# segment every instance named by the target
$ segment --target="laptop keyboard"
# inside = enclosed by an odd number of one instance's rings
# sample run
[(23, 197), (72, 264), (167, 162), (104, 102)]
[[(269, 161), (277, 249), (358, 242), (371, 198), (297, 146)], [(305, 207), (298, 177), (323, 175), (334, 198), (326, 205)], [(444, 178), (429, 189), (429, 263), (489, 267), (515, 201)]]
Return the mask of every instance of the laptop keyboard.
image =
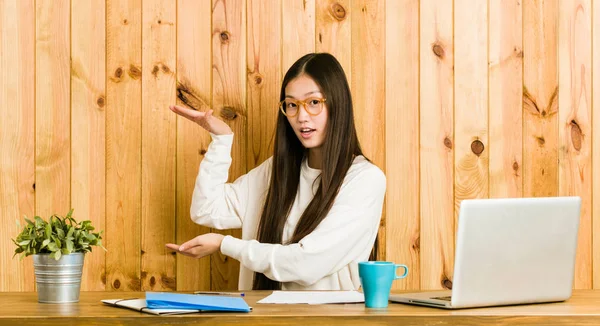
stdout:
[(433, 297), (430, 299), (434, 299), (447, 301), (451, 301), (451, 296), (442, 296), (440, 297)]

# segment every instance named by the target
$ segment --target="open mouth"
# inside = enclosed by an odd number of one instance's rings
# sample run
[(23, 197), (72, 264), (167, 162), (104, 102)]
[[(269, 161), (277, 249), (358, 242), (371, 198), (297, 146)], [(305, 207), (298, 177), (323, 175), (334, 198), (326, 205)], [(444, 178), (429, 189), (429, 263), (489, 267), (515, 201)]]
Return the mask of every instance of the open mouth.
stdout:
[(307, 128), (301, 128), (300, 131), (302, 137), (305, 138), (309, 138), (316, 130), (317, 129)]

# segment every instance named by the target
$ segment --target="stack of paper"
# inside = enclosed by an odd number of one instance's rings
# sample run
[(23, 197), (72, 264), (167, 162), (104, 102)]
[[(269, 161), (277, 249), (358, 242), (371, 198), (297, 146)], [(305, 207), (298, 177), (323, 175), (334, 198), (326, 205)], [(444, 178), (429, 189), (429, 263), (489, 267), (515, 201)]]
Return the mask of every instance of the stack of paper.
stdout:
[(274, 291), (273, 293), (265, 298), (258, 301), (257, 303), (282, 304), (318, 304), (341, 303), (359, 303), (364, 302), (364, 294), (357, 291)]

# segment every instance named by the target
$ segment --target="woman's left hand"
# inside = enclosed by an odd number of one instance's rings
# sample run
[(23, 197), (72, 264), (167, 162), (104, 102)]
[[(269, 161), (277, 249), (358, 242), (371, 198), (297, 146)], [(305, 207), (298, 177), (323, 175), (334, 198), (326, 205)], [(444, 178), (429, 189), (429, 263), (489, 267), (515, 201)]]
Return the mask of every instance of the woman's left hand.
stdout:
[(173, 244), (166, 244), (166, 247), (181, 254), (195, 258), (201, 258), (209, 255), (220, 250), (221, 243), (225, 235), (214, 233), (208, 233), (196, 237), (186, 242), (181, 245)]

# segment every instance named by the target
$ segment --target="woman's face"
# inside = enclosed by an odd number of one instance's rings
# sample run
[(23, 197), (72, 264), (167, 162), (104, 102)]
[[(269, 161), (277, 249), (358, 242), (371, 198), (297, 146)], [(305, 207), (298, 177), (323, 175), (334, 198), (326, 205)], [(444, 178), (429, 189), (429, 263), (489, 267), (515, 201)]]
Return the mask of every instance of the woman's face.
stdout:
[(324, 102), (324, 95), (312, 78), (305, 75), (300, 75), (289, 82), (285, 89), (285, 100), (282, 107), (286, 114), (288, 120), (296, 135), (304, 147), (308, 149), (313, 149), (320, 148), (325, 140), (328, 115), (326, 102)]

